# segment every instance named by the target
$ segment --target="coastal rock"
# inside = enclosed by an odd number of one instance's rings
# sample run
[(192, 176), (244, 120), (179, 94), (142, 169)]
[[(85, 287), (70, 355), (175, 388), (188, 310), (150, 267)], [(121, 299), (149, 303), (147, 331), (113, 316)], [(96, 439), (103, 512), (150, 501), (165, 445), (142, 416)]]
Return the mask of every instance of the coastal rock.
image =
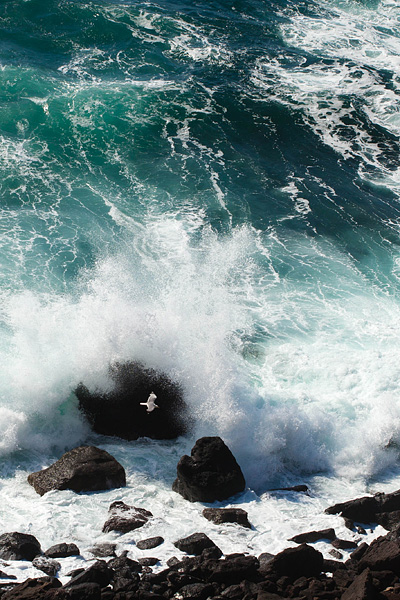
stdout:
[(115, 501), (110, 505), (109, 510), (110, 516), (104, 525), (102, 531), (106, 533), (112, 531), (116, 531), (122, 533), (126, 533), (141, 527), (148, 522), (149, 518), (153, 516), (151, 512), (145, 509), (127, 505), (121, 501)]
[(373, 586), (372, 582), (372, 578), (369, 569), (365, 569), (358, 577), (356, 577), (349, 587), (346, 589), (341, 598), (341, 600), (375, 600), (377, 597), (377, 593)]
[(233, 455), (220, 437), (204, 437), (197, 440), (191, 452), (191, 456), (184, 455), (179, 461), (177, 467), (177, 478), (174, 482), (172, 489), (180, 494), (186, 499), (192, 501), (208, 502), (221, 501), (230, 497), (244, 490), (245, 486), (245, 481), (241, 470)]
[(400, 490), (388, 494), (380, 493), (370, 497), (363, 497), (352, 500), (329, 507), (324, 511), (328, 514), (339, 514), (347, 521), (352, 529), (354, 525), (353, 521), (364, 523), (377, 523), (390, 530), (399, 523), (400, 515)]
[[(98, 390), (92, 392), (82, 384), (75, 391), (79, 401), (79, 407), (90, 423), (94, 431), (106, 435), (116, 436), (129, 440), (133, 440), (139, 437), (148, 437), (154, 439), (173, 439), (187, 432), (188, 426), (188, 418), (187, 409), (180, 386), (169, 378), (166, 374), (144, 367), (140, 362), (126, 362), (112, 365), (109, 372), (113, 385), (112, 391), (105, 393)], [(140, 404), (146, 402), (151, 392), (155, 392), (157, 408), (150, 412)]]
[[(388, 535), (380, 537), (373, 541), (367, 549), (363, 553), (358, 563), (358, 570), (361, 571), (368, 567), (372, 571), (379, 571), (388, 570), (393, 571), (396, 575), (400, 576), (400, 540), (389, 534)], [(352, 556), (354, 558), (354, 552)]]
[(34, 488), (38, 494), (42, 495), (51, 490), (72, 490), (76, 492), (102, 490), (126, 486), (126, 478), (124, 468), (109, 453), (94, 446), (81, 446), (66, 453), (55, 463), (47, 468), (29, 475), (27, 480)]
[(77, 586), (78, 585), (86, 583), (93, 583), (97, 584), (102, 588), (108, 586), (112, 579), (114, 574), (112, 569), (103, 561), (96, 561), (95, 563), (71, 579), (64, 587), (65, 589)]
[(11, 590), (7, 591), (1, 596), (2, 600), (37, 600), (41, 598), (50, 598), (56, 597), (51, 595), (51, 591), (61, 588), (61, 583), (58, 579), (51, 577), (42, 577), (40, 578), (30, 578), (15, 586)]
[(257, 577), (259, 566), (259, 562), (256, 557), (252, 556), (238, 555), (231, 555), (222, 560), (216, 561), (209, 576), (209, 582), (215, 582), (222, 583), (226, 585), (231, 585), (239, 583), (244, 580), (251, 580)]
[(42, 554), (40, 543), (33, 535), (16, 532), (6, 533), (0, 535), (0, 558), (7, 560), (26, 560), (31, 561), (38, 555)]
[(145, 539), (138, 541), (137, 540), (136, 546), (141, 550), (152, 549), (159, 546), (160, 545), (164, 542), (164, 538), (160, 536), (156, 536), (154, 537)]
[(79, 548), (73, 543), (62, 543), (51, 546), (44, 554), (48, 557), (53, 558), (64, 558), (72, 556), (79, 556), (80, 554)]
[(178, 549), (189, 554), (200, 555), (205, 549), (212, 548), (217, 548), (219, 551), (219, 557), (223, 554), (218, 548), (215, 543), (204, 533), (194, 533), (194, 534), (176, 541), (174, 544)]
[(116, 544), (106, 542), (100, 543), (88, 549), (88, 551), (94, 556), (98, 558), (112, 557), (116, 557)]
[(323, 557), (321, 553), (310, 546), (303, 544), (295, 548), (287, 548), (273, 557), (268, 566), (269, 571), (282, 576), (286, 576), (292, 579), (296, 579), (302, 576), (307, 577), (311, 577), (319, 575), (323, 568)]
[(299, 544), (304, 543), (313, 543), (319, 540), (323, 539), (327, 539), (332, 541), (336, 539), (336, 535), (333, 528), (329, 528), (323, 530), (307, 532), (296, 535), (288, 540)]
[(62, 568), (59, 562), (53, 559), (43, 556), (38, 556), (33, 559), (32, 564), (34, 567), (43, 572), (47, 575), (53, 577), (55, 576), (57, 572)]
[(248, 515), (246, 511), (242, 509), (238, 508), (207, 508), (203, 510), (203, 515), (206, 519), (215, 523), (216, 524), (231, 523), (235, 523), (240, 525), (246, 528), (251, 528), (251, 525), (248, 520)]

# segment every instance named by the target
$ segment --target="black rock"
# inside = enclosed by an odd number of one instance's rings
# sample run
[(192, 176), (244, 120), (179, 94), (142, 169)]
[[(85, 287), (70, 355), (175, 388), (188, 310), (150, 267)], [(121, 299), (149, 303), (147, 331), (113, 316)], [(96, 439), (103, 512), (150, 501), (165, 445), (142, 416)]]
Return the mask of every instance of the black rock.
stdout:
[(149, 518), (153, 516), (151, 512), (146, 510), (146, 509), (130, 506), (121, 501), (115, 501), (110, 505), (109, 510), (110, 515), (109, 518), (104, 525), (102, 531), (105, 532), (116, 531), (122, 533), (126, 533), (141, 527), (148, 522)]
[(245, 487), (245, 481), (241, 470), (233, 455), (220, 437), (203, 437), (198, 440), (192, 450), (190, 457), (186, 455), (179, 460), (177, 467), (177, 478), (174, 482), (172, 489), (180, 494), (186, 499), (192, 501), (208, 502), (221, 501), (243, 491)]
[(213, 596), (215, 591), (212, 584), (200, 583), (193, 583), (185, 586), (179, 589), (179, 598), (190, 600), (205, 600)]
[(206, 534), (202, 533), (194, 533), (194, 534), (176, 541), (174, 544), (178, 549), (189, 554), (199, 555), (206, 549), (213, 548), (217, 548), (220, 557), (223, 554), (220, 550), (216, 545)]
[(307, 532), (293, 536), (289, 541), (292, 541), (299, 544), (304, 543), (313, 543), (319, 540), (323, 539), (327, 539), (332, 541), (336, 539), (336, 535), (333, 528), (329, 528), (323, 530)]
[(72, 490), (76, 492), (102, 490), (126, 486), (126, 480), (124, 468), (107, 452), (93, 446), (82, 446), (65, 453), (56, 463), (45, 469), (28, 475), (28, 482), (35, 488), (36, 492), (42, 495), (51, 490)]
[(144, 567), (150, 567), (155, 565), (159, 563), (160, 562), (158, 558), (154, 557), (144, 557), (138, 559), (139, 564), (143, 566)]
[(214, 563), (208, 562), (205, 566), (212, 564), (211, 572), (208, 578), (210, 582), (224, 583), (226, 585), (238, 584), (244, 580), (251, 580), (258, 577), (259, 562), (256, 557), (252, 556), (238, 555), (233, 555), (225, 558), (224, 560), (214, 561)]
[(336, 538), (331, 543), (334, 548), (341, 550), (353, 549), (357, 548), (357, 543), (353, 541)]
[(282, 576), (284, 575), (292, 579), (296, 579), (302, 576), (309, 577), (313, 577), (319, 575), (323, 568), (323, 557), (321, 553), (310, 546), (303, 544), (295, 548), (288, 548), (277, 554), (270, 562), (268, 566), (270, 571), (274, 572)]
[(48, 557), (53, 558), (64, 558), (72, 556), (76, 556), (80, 555), (79, 548), (73, 543), (62, 543), (51, 546), (44, 554)]
[(78, 584), (73, 587), (69, 588), (64, 587), (63, 590), (66, 594), (66, 598), (69, 600), (102, 600), (101, 586), (94, 582), (83, 582), (85, 583)]
[(88, 583), (93, 583), (98, 584), (102, 588), (108, 586), (114, 575), (113, 569), (108, 566), (104, 561), (97, 561), (87, 569), (74, 577), (64, 586), (65, 589)]
[[(181, 387), (165, 374), (145, 367), (137, 362), (127, 362), (113, 365), (110, 369), (110, 377), (115, 388), (110, 392), (104, 393), (99, 390), (91, 392), (82, 384), (76, 390), (80, 408), (91, 424), (94, 431), (105, 435), (118, 436), (125, 439), (132, 440), (142, 437), (147, 437), (155, 439), (173, 439), (187, 432), (188, 428), (188, 419), (187, 408), (183, 398)], [(146, 402), (152, 391), (157, 396), (156, 403), (158, 407), (151, 412), (147, 412), (146, 407), (140, 404)]]
[(43, 556), (36, 556), (32, 562), (33, 566), (39, 570), (43, 571), (46, 575), (54, 577), (61, 568), (60, 563), (53, 559)]
[(40, 543), (38, 541), (33, 535), (16, 532), (6, 533), (0, 535), (0, 558), (7, 560), (27, 560), (31, 561), (38, 555), (42, 554)]
[(48, 595), (51, 591), (61, 587), (61, 583), (58, 579), (50, 577), (42, 577), (40, 578), (30, 578), (22, 583), (15, 586), (11, 590), (7, 591), (1, 596), (2, 600), (36, 600), (47, 597), (53, 597)]
[(205, 508), (203, 511), (203, 516), (207, 519), (217, 524), (230, 523), (235, 523), (247, 528), (251, 528), (251, 525), (248, 520), (248, 515), (246, 511), (240, 508)]
[(156, 537), (149, 538), (137, 541), (136, 544), (137, 548), (141, 550), (152, 549), (164, 543), (164, 539), (160, 536), (156, 536)]
[(128, 573), (134, 574), (142, 572), (142, 567), (139, 562), (131, 559), (126, 556), (119, 556), (108, 561), (107, 565), (117, 573), (124, 572), (124, 577), (128, 577)]

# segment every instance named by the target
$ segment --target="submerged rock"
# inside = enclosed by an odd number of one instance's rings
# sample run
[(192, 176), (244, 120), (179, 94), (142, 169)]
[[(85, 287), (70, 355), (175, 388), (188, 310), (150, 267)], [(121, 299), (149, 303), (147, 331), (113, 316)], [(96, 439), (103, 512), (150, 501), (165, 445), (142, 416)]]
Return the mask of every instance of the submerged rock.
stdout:
[(220, 437), (203, 437), (197, 441), (191, 452), (191, 456), (184, 455), (179, 461), (177, 467), (177, 478), (174, 482), (172, 489), (180, 494), (186, 499), (192, 501), (208, 502), (221, 501), (243, 491), (245, 487), (245, 480), (239, 465), (230, 450)]
[(110, 516), (103, 527), (103, 532), (118, 531), (116, 532), (125, 533), (140, 528), (148, 522), (149, 518), (153, 516), (151, 512), (145, 509), (127, 505), (121, 501), (115, 501), (110, 505), (109, 510)]
[(251, 524), (248, 520), (248, 515), (246, 511), (240, 508), (207, 508), (203, 510), (203, 515), (206, 519), (215, 523), (216, 524), (231, 523), (235, 523), (240, 525), (246, 528), (251, 528)]
[[(80, 409), (88, 419), (94, 431), (106, 435), (116, 436), (129, 440), (133, 440), (139, 437), (148, 437), (154, 439), (173, 439), (187, 432), (188, 426), (187, 408), (179, 385), (171, 380), (166, 374), (145, 367), (137, 362), (116, 363), (110, 367), (110, 377), (114, 386), (112, 391), (104, 393), (100, 390), (90, 391), (82, 383), (76, 390)], [(156, 396), (156, 408), (150, 412), (141, 404), (146, 402), (152, 391)]]
[(42, 495), (51, 490), (64, 490), (69, 489), (77, 492), (102, 490), (126, 486), (126, 478), (124, 468), (107, 452), (93, 446), (81, 446), (66, 453), (55, 463), (46, 469), (28, 475), (28, 481), (34, 488), (38, 494)]

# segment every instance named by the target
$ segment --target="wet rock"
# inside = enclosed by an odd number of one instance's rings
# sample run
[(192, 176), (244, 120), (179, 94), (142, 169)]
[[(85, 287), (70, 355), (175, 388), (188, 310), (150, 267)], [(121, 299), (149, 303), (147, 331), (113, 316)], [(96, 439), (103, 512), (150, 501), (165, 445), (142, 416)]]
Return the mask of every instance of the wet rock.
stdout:
[(79, 548), (73, 543), (62, 543), (51, 546), (44, 554), (48, 557), (53, 558), (64, 558), (72, 556), (79, 556), (80, 554)]
[(82, 446), (65, 453), (56, 463), (45, 469), (28, 475), (28, 481), (34, 488), (38, 494), (42, 495), (51, 490), (72, 490), (76, 492), (102, 490), (126, 486), (126, 480), (124, 468), (107, 452), (93, 446)]
[(152, 549), (164, 543), (164, 539), (160, 536), (154, 536), (156, 537), (149, 538), (142, 540), (136, 542), (136, 546), (141, 550)]
[(31, 561), (38, 555), (42, 554), (40, 543), (33, 535), (16, 532), (11, 533), (5, 533), (0, 536), (0, 558), (7, 560), (27, 560)]
[(240, 508), (205, 508), (203, 511), (203, 516), (208, 520), (213, 522), (217, 524), (230, 523), (235, 523), (247, 528), (251, 528), (251, 525), (248, 520), (248, 515), (246, 511)]
[(222, 553), (216, 545), (206, 534), (202, 533), (194, 533), (194, 534), (176, 541), (174, 544), (179, 550), (188, 554), (199, 555), (206, 549), (211, 548), (217, 548), (220, 557)]
[(159, 563), (160, 562), (158, 558), (154, 557), (144, 557), (138, 559), (139, 564), (143, 566), (144, 567), (150, 567), (155, 565)]
[(292, 541), (299, 544), (304, 543), (313, 543), (323, 539), (327, 539), (332, 541), (336, 539), (335, 529), (331, 528), (321, 530), (307, 532), (293, 536), (289, 541)]
[(230, 497), (244, 490), (245, 486), (245, 481), (241, 470), (233, 455), (220, 437), (204, 437), (197, 440), (192, 450), (190, 457), (186, 455), (179, 460), (177, 467), (177, 477), (173, 485), (173, 490), (179, 493), (186, 499), (192, 501), (208, 502), (221, 501)]
[[(224, 583), (226, 585), (238, 584), (244, 580), (251, 580), (258, 577), (259, 562), (256, 557), (252, 556), (238, 555), (227, 556), (224, 560), (215, 561), (212, 565), (211, 572), (208, 578), (210, 582)], [(209, 566), (208, 562), (205, 566)]]
[[(88, 419), (94, 431), (106, 435), (118, 436), (125, 439), (132, 440), (142, 437), (147, 437), (155, 439), (173, 439), (185, 433), (189, 426), (187, 409), (180, 386), (165, 374), (148, 368), (137, 362), (116, 363), (110, 367), (110, 378), (113, 384), (113, 388), (111, 392), (104, 393), (99, 390), (91, 392), (82, 383), (76, 390), (80, 409)], [(146, 402), (151, 392), (155, 392), (157, 408), (151, 412), (147, 412), (145, 407), (140, 404)]]
[(147, 523), (149, 519), (153, 516), (151, 512), (145, 509), (127, 505), (121, 501), (115, 501), (110, 505), (109, 510), (110, 515), (109, 518), (104, 525), (102, 531), (106, 533), (112, 531), (116, 531), (122, 533), (126, 533), (141, 527)]
[(342, 553), (335, 549), (331, 549), (329, 552), (330, 555), (332, 556), (337, 560), (339, 560), (343, 558), (343, 554)]
[(105, 542), (106, 543), (101, 543), (97, 544), (93, 547), (87, 550), (94, 556), (100, 558), (111, 557), (116, 556), (115, 552), (116, 548), (116, 544), (109, 543)]
[(134, 574), (140, 573), (142, 570), (142, 565), (137, 561), (131, 559), (126, 556), (121, 556), (112, 559), (107, 562), (108, 566), (114, 571), (119, 574), (123, 573), (123, 576), (128, 578)]
[(65, 592), (67, 600), (102, 600), (101, 586), (94, 582), (86, 582), (84, 583), (78, 584), (73, 587), (69, 588), (64, 588), (63, 591)]
[(200, 583), (195, 583), (189, 584), (180, 588), (178, 594), (175, 595), (175, 597), (183, 600), (205, 600), (213, 596), (215, 591), (212, 584), (204, 583), (198, 582)]
[(373, 541), (363, 554), (358, 562), (359, 567), (359, 571), (369, 568), (374, 571), (390, 570), (400, 576), (400, 541), (389, 534), (388, 535), (380, 537)]
[(357, 548), (357, 543), (353, 541), (349, 540), (339, 539), (341, 538), (335, 538), (331, 543), (333, 547), (339, 550), (342, 550), (353, 549)]
[(60, 563), (53, 559), (43, 556), (36, 556), (32, 562), (33, 566), (39, 570), (43, 571), (48, 576), (54, 577), (61, 568)]

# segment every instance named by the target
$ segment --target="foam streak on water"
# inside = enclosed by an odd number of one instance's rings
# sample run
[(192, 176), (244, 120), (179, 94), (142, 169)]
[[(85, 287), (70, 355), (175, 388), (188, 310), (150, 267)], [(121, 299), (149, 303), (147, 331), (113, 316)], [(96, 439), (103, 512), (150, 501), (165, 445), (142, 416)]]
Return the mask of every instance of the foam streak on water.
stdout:
[[(59, 525), (86, 551), (95, 538), (113, 540), (113, 534), (100, 534), (109, 502), (119, 499), (151, 509), (156, 517), (143, 534), (118, 538), (119, 545), (139, 557), (134, 540), (162, 533), (167, 543), (158, 554), (163, 559), (174, 553), (173, 538), (204, 530), (227, 552), (241, 550), (256, 553), (283, 549), (289, 536), (309, 528), (342, 527), (337, 518), (322, 515), (326, 505), (363, 493), (397, 487), (400, 436), (399, 275), (400, 184), (399, 179), (400, 12), (397, 2), (280, 2), (181, 3), (92, 2), (88, 3), (50, 2), (45, 12), (37, 0), (13, 1), (0, 8), (0, 186), (0, 365), (1, 532), (13, 528), (35, 533), (45, 546), (59, 541)], [(78, 410), (74, 390), (78, 384), (109, 389), (108, 364), (123, 360), (139, 360), (179, 381), (195, 422), (194, 432), (177, 442), (124, 442), (93, 435)], [(218, 529), (201, 518), (201, 505), (189, 505), (171, 491), (177, 461), (199, 435), (221, 435), (243, 467), (249, 489), (234, 501), (247, 510), (255, 530)], [(128, 488), (100, 494), (51, 493), (40, 499), (26, 482), (27, 472), (49, 465), (66, 449), (89, 441), (107, 449), (123, 463), (128, 473)], [(310, 497), (267, 493), (270, 488), (306, 482), (312, 487)]]

